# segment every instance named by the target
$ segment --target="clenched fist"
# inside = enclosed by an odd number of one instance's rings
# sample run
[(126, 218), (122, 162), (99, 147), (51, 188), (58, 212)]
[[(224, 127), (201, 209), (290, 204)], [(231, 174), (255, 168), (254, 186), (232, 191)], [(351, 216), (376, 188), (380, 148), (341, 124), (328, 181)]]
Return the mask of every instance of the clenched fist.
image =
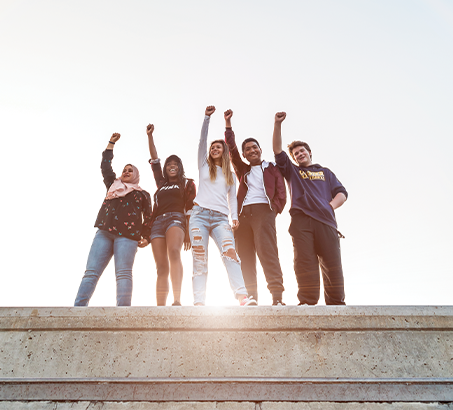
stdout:
[(207, 106), (205, 111), (205, 115), (210, 116), (214, 113), (216, 109), (215, 106)]
[(285, 120), (286, 116), (286, 112), (277, 112), (275, 115), (275, 121), (276, 123), (280, 123)]

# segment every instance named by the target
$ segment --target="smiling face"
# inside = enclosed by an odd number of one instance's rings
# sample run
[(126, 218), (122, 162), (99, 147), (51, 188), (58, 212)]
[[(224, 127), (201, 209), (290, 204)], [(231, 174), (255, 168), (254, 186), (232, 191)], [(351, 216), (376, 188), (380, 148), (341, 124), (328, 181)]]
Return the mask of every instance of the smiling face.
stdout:
[(304, 146), (296, 146), (292, 151), (292, 155), (300, 167), (301, 166), (306, 167), (310, 165), (312, 165), (311, 154)]
[(178, 179), (179, 164), (178, 163), (176, 160), (171, 160), (166, 163), (165, 168), (168, 179), (174, 181)]
[(131, 182), (134, 178), (134, 171), (131, 165), (129, 164), (124, 167), (121, 177), (121, 181), (124, 183), (131, 183)]
[(216, 164), (220, 165), (221, 163), (222, 157), (224, 150), (223, 144), (220, 142), (213, 142), (210, 147), (210, 150), (209, 154)]
[(257, 165), (261, 164), (261, 157), (262, 151), (256, 142), (252, 141), (245, 143), (244, 147), (243, 148), (243, 157), (247, 159), (251, 165)]

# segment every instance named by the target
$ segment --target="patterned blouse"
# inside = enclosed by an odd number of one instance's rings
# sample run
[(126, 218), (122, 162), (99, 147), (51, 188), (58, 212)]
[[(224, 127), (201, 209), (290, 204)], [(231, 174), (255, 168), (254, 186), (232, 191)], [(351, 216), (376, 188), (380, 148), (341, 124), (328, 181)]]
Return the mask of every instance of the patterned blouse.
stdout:
[[(142, 238), (147, 239), (150, 243), (151, 222), (152, 218), (151, 203), (151, 199), (149, 193), (145, 191), (138, 191), (134, 190), (125, 196), (104, 201), (100, 209), (94, 226), (114, 234), (138, 241)], [(117, 177), (112, 168), (113, 150), (105, 150), (102, 155), (101, 169), (104, 179), (104, 183), (108, 190)]]

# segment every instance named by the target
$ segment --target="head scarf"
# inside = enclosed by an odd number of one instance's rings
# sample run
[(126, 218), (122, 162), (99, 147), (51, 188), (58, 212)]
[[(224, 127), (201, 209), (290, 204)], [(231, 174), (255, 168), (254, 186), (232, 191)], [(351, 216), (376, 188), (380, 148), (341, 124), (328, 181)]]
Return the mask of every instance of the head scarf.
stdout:
[(123, 197), (135, 190), (142, 191), (142, 188), (138, 184), (140, 180), (139, 170), (132, 164), (127, 164), (132, 166), (133, 172), (133, 177), (131, 182), (126, 183), (121, 181), (121, 177), (116, 179), (110, 187), (107, 194), (106, 199), (109, 200), (120, 197)]

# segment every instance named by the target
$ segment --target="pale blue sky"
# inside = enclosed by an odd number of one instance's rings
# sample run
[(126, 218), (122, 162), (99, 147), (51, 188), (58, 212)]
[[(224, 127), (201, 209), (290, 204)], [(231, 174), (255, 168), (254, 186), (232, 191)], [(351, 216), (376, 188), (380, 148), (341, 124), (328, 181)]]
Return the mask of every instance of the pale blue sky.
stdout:
[[(93, 224), (105, 193), (99, 168), (101, 153), (113, 131), (123, 134), (115, 149), (114, 170), (131, 161), (141, 170), (141, 186), (153, 194), (155, 187), (149, 167), (145, 126), (154, 122), (157, 150), (162, 158), (174, 153), (182, 157), (187, 176), (197, 179), (196, 151), (205, 105), (217, 106), (211, 122), (209, 139), (223, 137), (223, 110), (234, 109), (233, 126), (239, 142), (252, 135), (260, 141), (265, 159), (272, 160), (271, 138), (275, 111), (288, 112), (283, 127), (284, 145), (297, 138), (309, 142), (315, 161), (333, 170), (351, 195), (337, 215), (340, 230), (347, 238), (341, 241), (347, 304), (452, 304), (453, 271), (451, 257), (453, 248), (451, 210), (453, 202), (450, 154), (453, 148), (453, 0), (245, 1), (40, 1), (0, 1), (0, 134), (2, 138), (1, 162), (7, 174), (2, 191), (2, 268), (1, 305), (72, 306), (95, 231)], [(150, 246), (138, 252), (135, 265), (133, 305), (155, 305), (155, 268)], [(280, 256), (284, 274), (286, 303), (297, 304), (287, 206), (277, 219)], [(210, 246), (208, 305), (235, 305), (216, 247)], [(112, 305), (116, 302), (113, 266), (108, 266), (92, 299), (92, 305)], [(183, 304), (192, 304), (190, 252), (184, 254)], [(260, 271), (260, 302), (272, 302)]]

